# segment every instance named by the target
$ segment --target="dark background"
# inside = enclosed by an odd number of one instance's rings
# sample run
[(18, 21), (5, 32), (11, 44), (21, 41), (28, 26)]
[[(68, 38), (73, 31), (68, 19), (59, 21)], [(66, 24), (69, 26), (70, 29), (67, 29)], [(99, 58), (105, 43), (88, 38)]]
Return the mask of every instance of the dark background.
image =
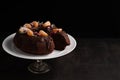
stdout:
[(82, 1), (72, 0), (68, 1), (56, 0), (48, 0), (50, 1), (45, 0), (41, 1), (42, 0), (36, 1), (37, 0), (27, 1), (20, 1), (18, 0), (13, 2), (4, 0), (0, 2), (0, 36), (1, 46), (4, 39), (12, 33), (13, 33), (22, 25), (27, 22), (30, 22), (34, 20), (44, 21), (49, 20), (53, 23), (55, 23), (58, 27), (62, 27), (65, 31), (72, 35), (76, 39), (77, 43), (77, 45), (74, 51), (73, 51), (69, 54), (68, 55), (53, 59), (47, 60), (43, 60), (46, 62), (50, 65), (51, 69), (51, 71), (45, 74), (41, 74), (39, 75), (33, 74), (28, 71), (27, 66), (31, 63), (35, 61), (31, 60), (28, 60), (15, 57), (8, 54), (3, 50), (2, 46), (0, 48), (0, 74), (1, 74), (0, 78), (6, 80), (60, 80), (120, 80), (120, 15), (120, 11), (119, 13), (120, 7), (119, 2), (113, 1), (112, 2), (108, 1), (85, 1), (87, 0)]
[(54, 0), (46, 1), (48, 0), (45, 0), (41, 1), (17, 1), (11, 2), (5, 1), (1, 3), (0, 8), (1, 11), (0, 12), (1, 27), (0, 31), (6, 31), (15, 32), (17, 28), (27, 22), (30, 22), (34, 20), (44, 21), (49, 20), (53, 23), (55, 23), (58, 27), (62, 27), (67, 32), (75, 36), (86, 37), (119, 37), (120, 35), (119, 29), (120, 29), (118, 25), (119, 25), (118, 12), (118, 5), (120, 5), (116, 2), (112, 2), (98, 1), (82, 1), (72, 0), (68, 1), (56, 0), (52, 1)]

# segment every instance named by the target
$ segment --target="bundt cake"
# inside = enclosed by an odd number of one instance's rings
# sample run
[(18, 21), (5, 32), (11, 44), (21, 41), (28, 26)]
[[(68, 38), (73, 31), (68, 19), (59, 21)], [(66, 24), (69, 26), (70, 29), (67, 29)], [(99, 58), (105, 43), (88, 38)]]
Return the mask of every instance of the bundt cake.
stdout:
[(51, 24), (51, 22), (49, 21), (47, 21), (43, 23), (43, 22), (34, 21), (30, 23), (25, 23), (24, 25), (19, 28), (14, 37), (13, 41), (16, 47), (25, 52), (32, 53), (30, 54), (35, 54), (42, 55), (51, 53), (52, 51), (56, 49), (57, 50), (64, 50), (66, 46), (70, 44), (70, 41), (67, 33), (60, 28), (56, 27), (55, 24)]

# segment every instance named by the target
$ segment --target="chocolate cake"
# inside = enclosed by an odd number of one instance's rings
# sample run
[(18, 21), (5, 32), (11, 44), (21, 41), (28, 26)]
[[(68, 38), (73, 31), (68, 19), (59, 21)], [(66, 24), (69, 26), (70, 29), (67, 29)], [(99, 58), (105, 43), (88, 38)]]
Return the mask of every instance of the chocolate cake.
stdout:
[(50, 23), (50, 21), (42, 22), (41, 23), (37, 21), (34, 21), (30, 23), (25, 23), (24, 25), (20, 27), (16, 33), (15, 37), (14, 37), (13, 41), (16, 46), (16, 47), (25, 52), (32, 53), (30, 54), (35, 54), (42, 55), (51, 53), (52, 51), (56, 49), (57, 50), (64, 50), (68, 44), (69, 45), (70, 45), (70, 41), (68, 36), (66, 32), (61, 29), (63, 28), (58, 28), (53, 24)]
[(66, 32), (64, 31), (59, 31), (61, 32), (57, 31), (56, 33), (53, 32), (51, 36), (53, 38), (55, 45), (55, 49), (58, 50), (63, 50), (67, 47), (66, 46), (70, 44), (70, 41)]

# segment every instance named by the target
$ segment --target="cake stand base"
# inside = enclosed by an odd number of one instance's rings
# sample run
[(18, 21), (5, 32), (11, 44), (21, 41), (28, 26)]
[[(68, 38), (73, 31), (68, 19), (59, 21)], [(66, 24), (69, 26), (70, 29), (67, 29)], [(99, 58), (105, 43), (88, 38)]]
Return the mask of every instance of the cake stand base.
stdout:
[(48, 65), (44, 62), (41, 60), (37, 60), (36, 62), (32, 63), (28, 66), (28, 70), (33, 73), (36, 74), (42, 74), (50, 71), (50, 69)]

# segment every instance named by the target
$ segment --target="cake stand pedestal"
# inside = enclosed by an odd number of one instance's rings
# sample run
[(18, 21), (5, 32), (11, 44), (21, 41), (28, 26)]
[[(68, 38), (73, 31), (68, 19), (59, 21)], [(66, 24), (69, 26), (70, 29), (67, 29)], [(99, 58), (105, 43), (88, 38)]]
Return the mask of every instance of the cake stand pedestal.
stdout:
[(50, 71), (50, 69), (48, 65), (46, 65), (48, 64), (39, 59), (37, 59), (36, 62), (32, 63), (28, 66), (28, 70), (33, 73), (38, 74), (45, 73), (49, 71)]
[(15, 46), (13, 42), (13, 39), (16, 33), (14, 33), (5, 38), (2, 44), (3, 49), (9, 54), (16, 57), (25, 59), (36, 60), (36, 62), (32, 63), (28, 66), (28, 70), (33, 73), (38, 74), (45, 73), (51, 70), (50, 69), (50, 68), (48, 64), (44, 62), (43, 61), (43, 60), (48, 59), (50, 59), (60, 57), (66, 55), (74, 50), (76, 46), (76, 41), (72, 36), (68, 34), (68, 36), (70, 40), (70, 45), (66, 46), (66, 48), (65, 49), (61, 51), (55, 50), (51, 53), (46, 55), (36, 55), (27, 53), (22, 51)]

